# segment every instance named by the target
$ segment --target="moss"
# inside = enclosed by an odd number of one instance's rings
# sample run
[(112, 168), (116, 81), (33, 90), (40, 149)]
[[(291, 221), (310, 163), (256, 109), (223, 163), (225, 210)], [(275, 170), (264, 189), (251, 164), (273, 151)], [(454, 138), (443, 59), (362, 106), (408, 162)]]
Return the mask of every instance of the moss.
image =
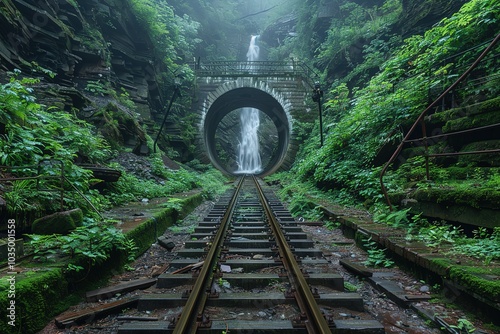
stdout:
[[(16, 294), (15, 298), (16, 312), (16, 332), (29, 334), (38, 332), (56, 315), (62, 312), (72, 305), (79, 301), (80, 297), (76, 294), (69, 295), (70, 290), (80, 291), (102, 280), (107, 276), (117, 272), (127, 260), (124, 252), (114, 251), (109, 260), (92, 268), (90, 272), (82, 274), (73, 272), (64, 272), (65, 261), (54, 264), (47, 264), (44, 271), (30, 271), (25, 274), (16, 275)], [(154, 215), (154, 219), (149, 219), (128, 234), (137, 244), (141, 253), (145, 251), (156, 239), (156, 234), (160, 234), (177, 219), (184, 217), (203, 200), (201, 192), (182, 198), (182, 208), (179, 212), (171, 208), (160, 210)], [(11, 300), (8, 295), (9, 284), (4, 277), (0, 282), (0, 317), (7, 320), (7, 308)], [(10, 333), (13, 329), (3, 320), (0, 325), (0, 333)], [(72, 259), (73, 264), (78, 264), (79, 259)], [(62, 267), (54, 269), (54, 265)], [(157, 224), (155, 230), (155, 218)], [(41, 266), (37, 262), (37, 267)]]
[(429, 264), (427, 269), (438, 274), (439, 275), (444, 277), (448, 277), (449, 270), (452, 266), (453, 265), (450, 259), (442, 257), (434, 258), (426, 257), (430, 259)]
[(468, 290), (485, 298), (496, 302), (500, 302), (500, 280), (496, 279), (492, 280), (485, 278), (488, 274), (496, 277), (500, 276), (500, 268), (492, 268), (460, 266), (452, 266), (449, 273), (450, 279), (465, 287)]
[(147, 250), (156, 240), (158, 236), (162, 235), (165, 230), (179, 219), (183, 218), (197, 206), (202, 200), (202, 193), (189, 196), (181, 200), (181, 204), (182, 208), (180, 212), (174, 209), (170, 208), (160, 210), (152, 216), (154, 217), (147, 220), (128, 233), (127, 236), (133, 240), (138, 248), (138, 254), (141, 254)]
[(472, 116), (484, 113), (495, 112), (500, 108), (500, 97), (492, 99), (475, 104), (464, 107), (455, 108), (436, 113), (432, 115), (431, 119), (433, 123), (443, 123), (451, 119), (455, 119), (460, 118), (466, 116)]
[(450, 120), (442, 127), (443, 133), (447, 133), (464, 130), (472, 128), (484, 126), (500, 122), (500, 112), (491, 112), (490, 113), (478, 114), (479, 115), (468, 116)]
[[(45, 326), (49, 319), (64, 309), (63, 301), (68, 292), (68, 285), (64, 277), (61, 269), (52, 269), (51, 271), (39, 272), (21, 279), (21, 276), (16, 277), (15, 292), (15, 298), (10, 299), (6, 290), (0, 292), (0, 306), (1, 310), (0, 315), (3, 319), (7, 319), (7, 308), (11, 300), (15, 301), (16, 312), (15, 327), (17, 332), (22, 333), (35, 333)], [(5, 333), (12, 332), (12, 327), (3, 320), (0, 324), (0, 332)]]
[(414, 198), (419, 201), (440, 203), (441, 204), (448, 204), (452, 205), (461, 204), (476, 208), (485, 207), (496, 209), (500, 208), (500, 189), (495, 188), (478, 188), (456, 189), (439, 189), (435, 188), (419, 189), (413, 194)]
[[(470, 155), (464, 155), (459, 157), (459, 161), (462, 165), (466, 165), (473, 166), (479, 164), (487, 165), (496, 167), (500, 166), (500, 155), (496, 154), (472, 154)], [(485, 141), (476, 142), (469, 144), (465, 146), (460, 150), (463, 152), (470, 152), (475, 151), (492, 150), (500, 148), (500, 140), (489, 140)]]
[(80, 208), (75, 209), (63, 212), (58, 212), (35, 220), (32, 225), (32, 232), (35, 234), (48, 235), (56, 233), (57, 234), (66, 234), (73, 230), (77, 227), (82, 225), (83, 219), (83, 214)]

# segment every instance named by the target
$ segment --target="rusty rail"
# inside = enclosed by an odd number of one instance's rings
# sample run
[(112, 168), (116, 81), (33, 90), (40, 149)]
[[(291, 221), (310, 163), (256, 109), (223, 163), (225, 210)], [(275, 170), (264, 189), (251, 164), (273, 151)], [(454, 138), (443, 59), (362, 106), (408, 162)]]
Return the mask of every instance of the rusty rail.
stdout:
[(310, 288), (299, 266), (282, 230), (278, 221), (272, 211), (264, 193), (258, 182), (256, 177), (252, 175), (253, 180), (256, 186), (260, 200), (263, 206), (272, 231), (275, 237), (283, 264), (289, 274), (288, 276), (293, 286), (296, 290), (294, 295), (302, 314), (307, 317), (305, 324), (309, 334), (322, 334), (331, 333), (328, 323), (315, 300)]
[(200, 320), (198, 317), (202, 312), (208, 296), (207, 293), (213, 278), (213, 272), (218, 260), (230, 222), (236, 204), (237, 196), (243, 183), (244, 177), (242, 177), (238, 184), (231, 200), (218, 228), (200, 272), (195, 284), (190, 292), (188, 299), (178, 320), (177, 320), (173, 334), (193, 334), (197, 331)]
[[(467, 70), (451, 85), (422, 112), (412, 126), (388, 161), (384, 166), (380, 174), (380, 182), (382, 191), (391, 211), (393, 208), (383, 181), (383, 177), (387, 171), (389, 167), (400, 154), (405, 144), (409, 142), (409, 138), (413, 133), (419, 124), (422, 123), (424, 137), (419, 140), (424, 142), (424, 145), (427, 151), (427, 144), (428, 136), (426, 138), (424, 118), (428, 112), (444, 99), (446, 95), (455, 89), (461, 82), (465, 80), (470, 73), (478, 66), (483, 59), (493, 48), (500, 39), (500, 34), (498, 34)], [(425, 154), (426, 162), (427, 177), (429, 177), (428, 168), (428, 159), (431, 155)], [(486, 152), (488, 151), (481, 152), (477, 151), (468, 153), (474, 154), (485, 153), (497, 153), (498, 150), (491, 150), (495, 152)], [(456, 153), (443, 153), (441, 156), (448, 154), (449, 155), (456, 155)], [(454, 133), (449, 133), (446, 135), (451, 135)], [(466, 155), (466, 152), (462, 153)]]

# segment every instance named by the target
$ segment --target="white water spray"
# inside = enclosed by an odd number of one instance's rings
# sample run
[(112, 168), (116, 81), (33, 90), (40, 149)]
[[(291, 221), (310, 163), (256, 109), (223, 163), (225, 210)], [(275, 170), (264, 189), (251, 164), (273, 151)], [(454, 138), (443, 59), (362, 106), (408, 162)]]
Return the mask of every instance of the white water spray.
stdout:
[[(235, 173), (246, 174), (254, 174), (259, 173), (262, 169), (261, 159), (259, 149), (258, 129), (260, 124), (259, 110), (254, 108), (242, 108), (240, 117), (241, 127), (241, 137), (239, 145), (239, 152), (237, 158), (238, 169)], [(254, 61), (258, 60), (259, 54), (259, 48), (256, 44), (256, 40), (258, 36), (252, 36), (247, 54), (247, 61)]]

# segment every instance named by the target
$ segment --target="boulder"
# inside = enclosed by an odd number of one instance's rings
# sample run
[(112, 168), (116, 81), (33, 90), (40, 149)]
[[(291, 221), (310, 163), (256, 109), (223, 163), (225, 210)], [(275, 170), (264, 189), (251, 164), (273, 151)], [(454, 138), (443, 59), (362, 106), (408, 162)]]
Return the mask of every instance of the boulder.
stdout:
[(35, 234), (47, 235), (54, 234), (67, 234), (73, 230), (77, 227), (82, 225), (83, 219), (83, 214), (81, 209), (78, 208), (67, 211), (55, 213), (35, 220), (32, 225), (32, 233)]

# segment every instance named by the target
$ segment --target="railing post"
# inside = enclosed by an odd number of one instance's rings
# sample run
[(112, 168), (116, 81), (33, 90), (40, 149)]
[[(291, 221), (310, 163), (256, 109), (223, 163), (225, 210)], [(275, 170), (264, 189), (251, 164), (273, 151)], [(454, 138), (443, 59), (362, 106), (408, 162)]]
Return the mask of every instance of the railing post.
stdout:
[(425, 121), (423, 118), (421, 121), (422, 127), (423, 141), (425, 152), (425, 160), (426, 172), (426, 176), (427, 182), (430, 178), (429, 163), (429, 161), (428, 142), (427, 141), (426, 128)]
[(319, 82), (316, 82), (315, 85), (312, 95), (312, 100), (318, 104), (318, 108), (320, 125), (320, 147), (324, 146), (323, 145), (323, 134), (322, 113), (322, 109), (321, 100), (323, 96), (323, 92), (320, 88), (320, 86)]

